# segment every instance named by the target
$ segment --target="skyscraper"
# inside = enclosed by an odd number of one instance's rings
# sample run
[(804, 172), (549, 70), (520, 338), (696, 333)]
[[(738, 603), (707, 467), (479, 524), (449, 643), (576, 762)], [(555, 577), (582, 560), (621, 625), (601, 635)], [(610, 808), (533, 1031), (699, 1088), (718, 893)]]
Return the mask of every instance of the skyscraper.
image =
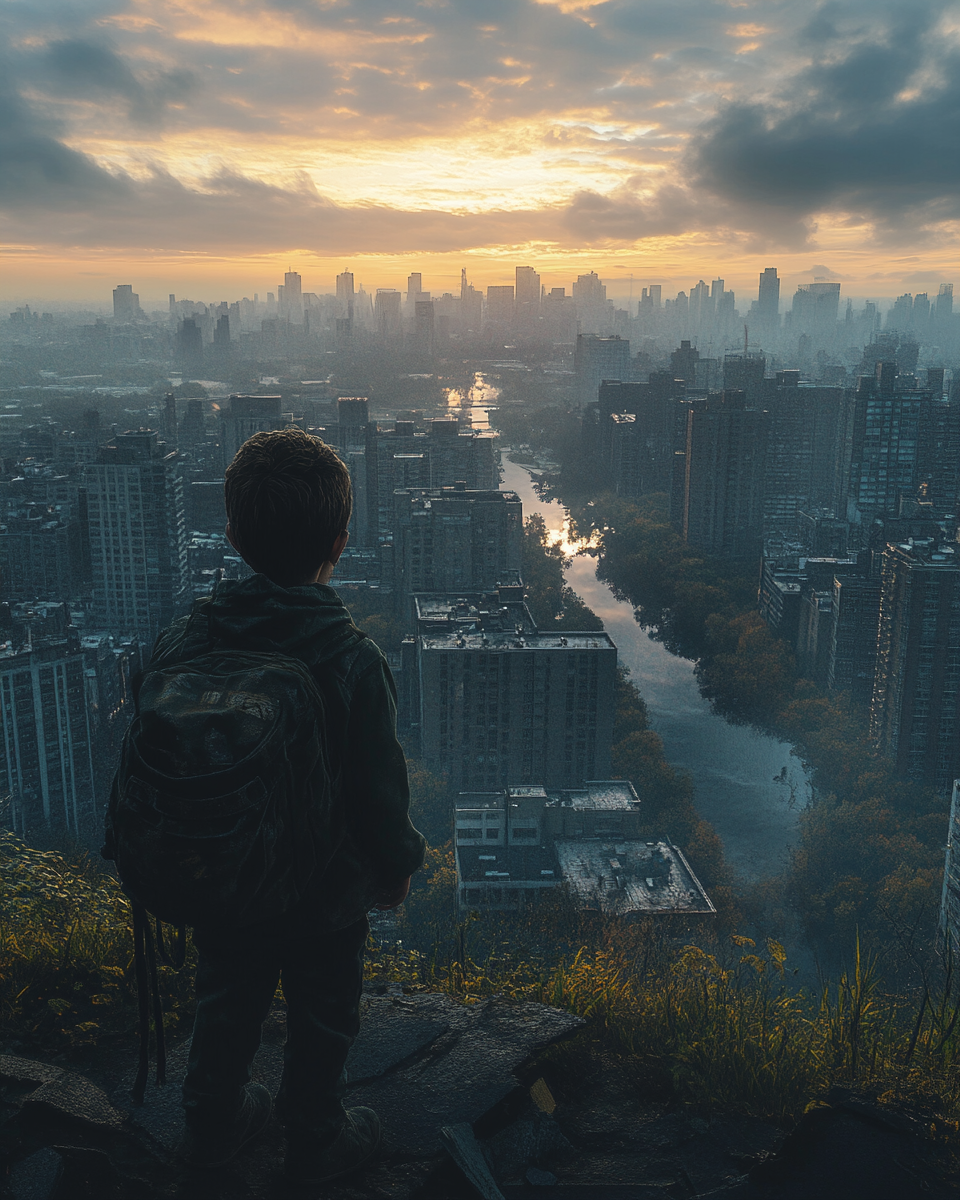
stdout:
[(126, 323), (144, 317), (140, 306), (138, 294), (133, 293), (132, 285), (118, 285), (113, 292), (114, 321)]
[(395, 289), (389, 288), (377, 288), (374, 307), (377, 332), (384, 343), (390, 345), (398, 345), (402, 336), (401, 309), (402, 293)]
[(780, 289), (780, 281), (775, 267), (767, 267), (759, 275), (759, 287), (757, 308), (758, 336), (761, 345), (769, 343), (769, 348), (773, 349), (780, 322), (779, 311)]
[(574, 367), (576, 378), (576, 391), (578, 406), (584, 407), (597, 401), (600, 384), (603, 380), (630, 381), (632, 370), (629, 341), (618, 336), (606, 337), (578, 334), (575, 348)]
[(544, 782), (546, 786), (569, 787), (609, 775), (617, 649), (606, 633), (538, 632), (517, 587), (482, 597), (436, 596), (418, 600), (419, 632), (403, 644), (404, 715), (419, 736), (421, 756), (433, 771), (447, 773), (451, 786), (458, 789), (503, 788), (509, 779), (521, 784)]
[[(848, 520), (861, 524), (880, 514), (896, 515), (902, 498), (913, 499), (928, 470), (927, 457), (931, 441), (933, 402), (930, 392), (917, 388), (914, 377), (898, 375), (896, 362), (878, 360), (873, 377), (861, 376), (853, 404), (849, 462), (844, 471)], [(949, 444), (949, 429), (945, 429), (945, 444)], [(956, 473), (955, 463), (949, 467)]]
[(114, 633), (136, 634), (148, 641), (175, 616), (185, 596), (187, 564), (183, 488), (177, 453), (159, 441), (156, 432), (143, 430), (121, 434), (100, 450), (96, 462), (85, 468), (88, 493), (88, 524), (93, 590), (94, 619), (98, 625)]
[(485, 324), (501, 327), (505, 330), (513, 325), (515, 317), (515, 290), (513, 284), (487, 287), (485, 314)]
[(338, 305), (337, 318), (342, 319), (348, 319), (352, 322), (354, 315), (354, 300), (355, 296), (354, 285), (354, 276), (352, 272), (346, 271), (336, 275), (336, 294)]
[(730, 558), (759, 558), (762, 523), (762, 506), (768, 420), (767, 412), (746, 409), (743, 392), (725, 392), (692, 401), (688, 415), (685, 466), (683, 538), (705, 553)]
[(935, 787), (946, 796), (960, 772), (960, 565), (953, 547), (913, 538), (909, 544), (888, 545), (883, 557), (876, 673), (871, 710), (871, 732), (881, 751), (894, 761), (901, 776)]
[(529, 334), (535, 331), (539, 319), (541, 290), (541, 282), (539, 273), (529, 266), (517, 266), (515, 279), (516, 289), (515, 295), (518, 326), (524, 332)]
[(284, 281), (280, 306), (280, 318), (286, 320), (292, 325), (302, 325), (304, 321), (304, 312), (301, 277), (298, 272), (287, 272), (284, 277)]
[(282, 428), (284, 423), (281, 412), (281, 395), (256, 396), (232, 394), (218, 412), (218, 436), (222, 470), (226, 470), (241, 445), (256, 433)]
[(841, 284), (818, 279), (812, 283), (799, 286), (793, 300), (792, 315), (794, 333), (800, 335), (808, 335), (818, 339), (825, 339), (835, 335), (838, 316)]

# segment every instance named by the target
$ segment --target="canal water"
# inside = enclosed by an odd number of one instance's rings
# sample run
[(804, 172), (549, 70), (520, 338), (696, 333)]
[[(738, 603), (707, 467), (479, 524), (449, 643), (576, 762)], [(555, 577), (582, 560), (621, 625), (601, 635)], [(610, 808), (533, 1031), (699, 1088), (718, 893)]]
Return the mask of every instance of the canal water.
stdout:
[(594, 557), (577, 554), (578, 545), (569, 540), (566, 511), (559, 502), (543, 503), (535, 493), (528, 469), (508, 461), (504, 452), (502, 488), (515, 490), (521, 497), (525, 517), (540, 512), (553, 536), (570, 555), (566, 581), (601, 618), (618, 648), (620, 661), (626, 665), (648, 708), (651, 724), (663, 740), (667, 761), (691, 774), (695, 788), (695, 802), (698, 812), (714, 826), (723, 842), (727, 860), (745, 882), (779, 872), (796, 840), (799, 811), (809, 800), (810, 786), (802, 765), (788, 744), (747, 727), (735, 726), (713, 713), (699, 692), (692, 662), (672, 655), (637, 624), (631, 604), (615, 599), (607, 585), (597, 580)]

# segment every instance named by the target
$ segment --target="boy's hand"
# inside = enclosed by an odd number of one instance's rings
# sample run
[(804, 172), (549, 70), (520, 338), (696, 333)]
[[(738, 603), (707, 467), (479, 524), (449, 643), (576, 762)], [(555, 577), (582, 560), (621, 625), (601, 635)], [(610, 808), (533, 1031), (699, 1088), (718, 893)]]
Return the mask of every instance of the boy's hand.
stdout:
[(409, 876), (389, 892), (383, 893), (374, 908), (380, 911), (388, 911), (399, 907), (407, 897), (410, 887), (411, 878)]

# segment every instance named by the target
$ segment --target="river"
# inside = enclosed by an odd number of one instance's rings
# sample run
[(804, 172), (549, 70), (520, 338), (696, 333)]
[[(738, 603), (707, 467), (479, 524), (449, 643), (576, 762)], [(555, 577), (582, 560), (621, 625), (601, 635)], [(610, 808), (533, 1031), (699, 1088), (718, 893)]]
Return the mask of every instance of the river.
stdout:
[(809, 799), (810, 786), (802, 766), (789, 744), (746, 727), (735, 726), (713, 713), (699, 692), (692, 662), (672, 655), (637, 625), (631, 604), (616, 600), (607, 585), (597, 580), (594, 557), (576, 554), (577, 545), (567, 539), (566, 512), (559, 502), (543, 503), (535, 493), (528, 470), (507, 460), (504, 453), (502, 486), (516, 491), (521, 497), (525, 517), (537, 511), (571, 557), (567, 571), (567, 582), (600, 617), (618, 647), (620, 661), (627, 666), (648, 707), (651, 724), (663, 740), (667, 761), (689, 772), (695, 784), (695, 802), (698, 812), (715, 827), (723, 843), (727, 861), (745, 882), (780, 871), (796, 839), (799, 811)]

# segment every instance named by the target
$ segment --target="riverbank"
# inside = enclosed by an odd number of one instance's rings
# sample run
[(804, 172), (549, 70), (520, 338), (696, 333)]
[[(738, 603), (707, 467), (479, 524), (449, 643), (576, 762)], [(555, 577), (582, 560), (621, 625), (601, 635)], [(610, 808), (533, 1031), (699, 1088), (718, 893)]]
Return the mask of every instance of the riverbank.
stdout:
[(583, 602), (599, 616), (618, 647), (618, 654), (647, 705), (651, 726), (662, 738), (669, 763), (691, 775), (694, 785), (694, 804), (699, 814), (713, 825), (721, 839), (728, 864), (747, 884), (783, 871), (797, 842), (799, 813), (810, 798), (810, 784), (803, 766), (788, 743), (745, 726), (736, 726), (714, 713), (700, 693), (692, 661), (674, 656), (662, 643), (652, 640), (637, 623), (631, 603), (615, 597), (608, 585), (597, 578), (595, 557), (577, 553), (583, 543), (571, 538), (568, 515), (559, 501), (542, 501), (536, 493), (528, 467), (505, 460), (503, 464), (503, 487), (515, 490), (521, 498), (525, 517), (538, 513), (568, 555), (567, 581)]

